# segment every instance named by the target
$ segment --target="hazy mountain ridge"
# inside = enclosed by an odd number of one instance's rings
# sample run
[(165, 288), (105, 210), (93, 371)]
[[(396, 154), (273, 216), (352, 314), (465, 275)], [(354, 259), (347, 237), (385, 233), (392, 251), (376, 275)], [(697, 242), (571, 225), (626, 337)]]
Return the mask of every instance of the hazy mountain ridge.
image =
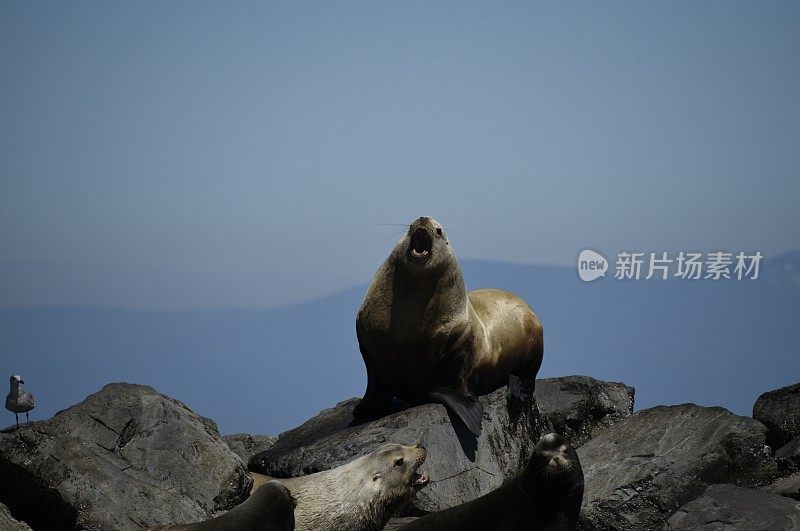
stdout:
[[(33, 418), (43, 418), (81, 399), (109, 381), (129, 381), (151, 385), (192, 405), (202, 414), (218, 420), (222, 432), (276, 433), (294, 425), (331, 404), (362, 393), (366, 380), (354, 333), (355, 315), (367, 286), (363, 285), (309, 302), (265, 310), (205, 310), (181, 312), (155, 312), (93, 308), (37, 308), (0, 311), (0, 349), (5, 373), (21, 372), (39, 401)], [(526, 299), (542, 319), (545, 329), (545, 358), (540, 377), (580, 373), (637, 387), (637, 407), (686, 402), (721, 405), (745, 415), (760, 391), (792, 383), (800, 372), (800, 358), (795, 350), (800, 341), (800, 290), (791, 283), (764, 281), (618, 281), (610, 277), (588, 284), (581, 282), (573, 268), (463, 260), (462, 265), (468, 289), (491, 287), (510, 289)], [(800, 262), (794, 252), (780, 264)]]

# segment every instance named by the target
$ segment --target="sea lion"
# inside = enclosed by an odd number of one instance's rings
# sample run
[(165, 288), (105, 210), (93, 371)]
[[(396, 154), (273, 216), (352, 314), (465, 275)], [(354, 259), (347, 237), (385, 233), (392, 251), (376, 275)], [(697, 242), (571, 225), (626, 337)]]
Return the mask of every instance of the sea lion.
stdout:
[(468, 531), (489, 530), (501, 531), (551, 529), (573, 529), (577, 526), (584, 489), (584, 478), (582, 469), (575, 449), (557, 434), (551, 433), (541, 439), (522, 472), (509, 482), (489, 493), (469, 502), (425, 516), (400, 527), (399, 531), (446, 530)]
[(355, 421), (360, 422), (378, 417), (386, 411), (395, 396), (413, 405), (431, 401), (444, 403), (477, 437), (481, 431), (482, 406), (475, 396), (489, 393), (507, 384), (512, 374), (524, 382), (523, 388), (532, 392), (543, 355), (543, 331), (539, 319), (526, 303), (509, 291), (486, 289), (466, 292), (462, 274), (451, 245), (441, 225), (430, 217), (421, 217), (413, 222), (373, 278), (357, 316), (356, 329), (359, 346), (367, 370), (368, 382), (364, 397), (354, 410)]
[(293, 531), (295, 527), (294, 509), (296, 505), (296, 501), (285, 486), (277, 481), (273, 480), (266, 483), (252, 493), (244, 502), (222, 515), (205, 521), (187, 524), (180, 524), (150, 528), (153, 531), (216, 531), (225, 530), (248, 531)]
[(279, 479), (289, 489), (297, 500), (297, 506), (295, 511), (296, 529), (300, 531), (334, 530), (339, 531), (380, 531), (392, 515), (410, 500), (411, 495), (426, 485), (429, 480), (426, 475), (416, 472), (427, 456), (425, 448), (417, 446), (402, 446), (398, 444), (388, 444), (373, 452), (333, 469), (295, 478)]

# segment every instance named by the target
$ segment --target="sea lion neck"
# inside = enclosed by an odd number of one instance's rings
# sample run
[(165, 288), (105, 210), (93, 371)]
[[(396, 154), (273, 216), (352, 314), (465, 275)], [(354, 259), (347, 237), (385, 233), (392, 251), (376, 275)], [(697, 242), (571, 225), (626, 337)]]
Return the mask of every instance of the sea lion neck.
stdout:
[(392, 286), (393, 298), (396, 303), (404, 301), (411, 303), (420, 310), (427, 313), (434, 312), (438, 315), (442, 316), (455, 313), (461, 313), (466, 310), (467, 296), (462, 273), (457, 263), (453, 261), (445, 267), (423, 272), (410, 271), (400, 263), (395, 262), (390, 272)]

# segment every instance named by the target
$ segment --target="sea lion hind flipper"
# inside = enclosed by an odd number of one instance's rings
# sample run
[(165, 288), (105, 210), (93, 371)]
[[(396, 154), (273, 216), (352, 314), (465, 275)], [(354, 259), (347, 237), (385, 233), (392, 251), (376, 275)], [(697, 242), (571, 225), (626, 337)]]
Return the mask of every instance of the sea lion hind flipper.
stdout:
[(476, 437), (480, 435), (483, 412), (483, 407), (479, 400), (473, 397), (464, 394), (454, 389), (445, 387), (435, 387), (427, 394), (431, 400), (444, 404), (447, 408), (455, 414)]

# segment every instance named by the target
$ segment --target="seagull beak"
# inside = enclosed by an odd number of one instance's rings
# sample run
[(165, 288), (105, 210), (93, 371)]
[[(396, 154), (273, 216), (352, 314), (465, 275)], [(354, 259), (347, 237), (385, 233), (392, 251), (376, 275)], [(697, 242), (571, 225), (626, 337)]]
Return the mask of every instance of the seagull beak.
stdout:
[(21, 380), (18, 380), (20, 384), (24, 384), (25, 383), (24, 381), (20, 379)]

